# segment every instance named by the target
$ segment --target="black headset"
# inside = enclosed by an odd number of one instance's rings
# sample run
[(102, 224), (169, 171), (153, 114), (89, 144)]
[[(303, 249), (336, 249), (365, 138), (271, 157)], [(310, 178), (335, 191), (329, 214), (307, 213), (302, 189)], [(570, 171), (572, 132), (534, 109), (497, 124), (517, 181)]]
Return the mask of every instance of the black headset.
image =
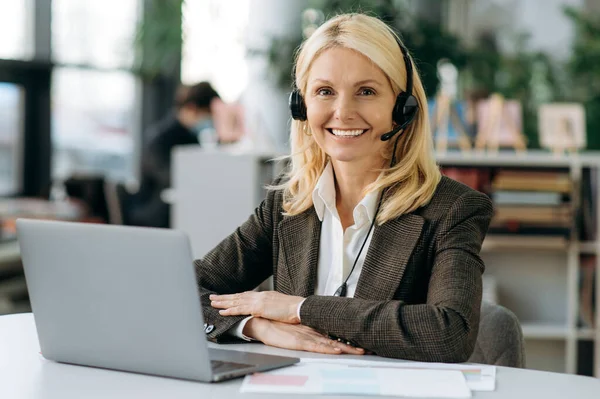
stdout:
[[(400, 41), (396, 35), (394, 36), (403, 55), (406, 71), (407, 80), (406, 87), (406, 91), (401, 93), (397, 96), (392, 114), (392, 118), (396, 125), (394, 129), (389, 132), (382, 135), (380, 140), (386, 141), (392, 138), (398, 131), (402, 130), (412, 122), (417, 114), (419, 106), (416, 98), (412, 95), (413, 83), (413, 76), (412, 63), (407, 49)], [(302, 95), (295, 82), (295, 68), (294, 70), (294, 77), (293, 90), (290, 95), (289, 100), (289, 106), (293, 120), (307, 121), (307, 112), (305, 103)]]

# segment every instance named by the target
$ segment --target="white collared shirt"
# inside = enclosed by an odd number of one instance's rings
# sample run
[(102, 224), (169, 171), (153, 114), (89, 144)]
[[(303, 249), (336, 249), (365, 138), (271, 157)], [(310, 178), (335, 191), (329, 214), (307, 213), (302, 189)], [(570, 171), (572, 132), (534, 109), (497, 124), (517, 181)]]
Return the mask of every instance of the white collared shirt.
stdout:
[[(354, 223), (344, 231), (337, 210), (333, 166), (328, 162), (313, 191), (312, 197), (315, 210), (322, 223), (321, 229), (318, 264), (318, 277), (315, 295), (333, 295), (342, 284), (350, 272), (362, 245), (368, 233), (376, 211), (378, 197), (378, 193), (374, 192), (367, 194), (356, 206), (353, 211)], [(347, 297), (353, 297), (373, 233), (371, 231), (360, 257), (347, 282)]]
[[(333, 167), (329, 162), (321, 175), (312, 193), (313, 205), (321, 223), (318, 263), (318, 276), (314, 294), (324, 296), (333, 296), (336, 291), (343, 283), (350, 272), (375, 216), (379, 194), (375, 192), (368, 193), (356, 206), (353, 211), (354, 224), (350, 226), (344, 232), (336, 205), (336, 196)], [(354, 269), (348, 279), (346, 297), (353, 297), (356, 289), (373, 233), (371, 231)], [(251, 340), (242, 333), (244, 326), (253, 316), (249, 316), (234, 326), (230, 331), (234, 336), (248, 340)], [(302, 302), (298, 307), (297, 312), (299, 318)]]

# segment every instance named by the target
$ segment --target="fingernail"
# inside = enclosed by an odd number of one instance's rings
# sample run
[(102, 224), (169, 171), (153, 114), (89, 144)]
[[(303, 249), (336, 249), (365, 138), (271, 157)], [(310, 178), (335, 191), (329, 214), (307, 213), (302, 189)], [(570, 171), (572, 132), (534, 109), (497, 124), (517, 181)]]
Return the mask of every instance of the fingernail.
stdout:
[(333, 349), (337, 352), (341, 352), (341, 349), (336, 347), (336, 348)]

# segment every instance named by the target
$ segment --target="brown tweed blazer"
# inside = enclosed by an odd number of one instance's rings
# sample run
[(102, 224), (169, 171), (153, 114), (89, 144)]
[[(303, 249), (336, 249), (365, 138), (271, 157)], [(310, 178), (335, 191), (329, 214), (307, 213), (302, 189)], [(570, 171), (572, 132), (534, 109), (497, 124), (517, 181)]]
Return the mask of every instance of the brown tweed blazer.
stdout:
[(275, 290), (285, 294), (308, 297), (301, 308), (301, 323), (327, 334), (347, 340), (358, 346), (382, 356), (423, 361), (456, 362), (467, 361), (474, 348), (478, 332), (484, 265), (478, 254), (494, 210), (488, 196), (443, 176), (430, 203), (414, 212), (375, 227), (355, 293), (354, 298), (315, 296), (321, 224), (313, 207), (297, 216), (282, 216), (282, 193), (272, 191), (245, 223), (202, 259), (195, 262), (205, 321), (215, 327), (208, 330), (208, 338), (216, 343), (235, 339), (225, 332), (244, 317), (222, 317), (210, 306), (209, 293), (236, 293), (253, 289), (268, 277), (273, 276)]

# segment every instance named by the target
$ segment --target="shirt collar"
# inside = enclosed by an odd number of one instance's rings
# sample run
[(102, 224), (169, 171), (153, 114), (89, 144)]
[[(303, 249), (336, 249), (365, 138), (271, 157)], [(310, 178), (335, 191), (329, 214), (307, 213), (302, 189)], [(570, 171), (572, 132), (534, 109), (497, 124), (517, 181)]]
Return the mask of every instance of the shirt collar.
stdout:
[[(320, 221), (322, 222), (327, 208), (332, 214), (337, 215), (334, 175), (332, 165), (328, 162), (316, 184), (312, 194), (313, 205)], [(363, 224), (359, 221), (362, 217), (361, 214), (365, 214), (370, 224), (374, 219), (379, 196), (379, 192), (370, 192), (359, 202), (353, 211), (353, 216), (356, 224)]]
[[(329, 161), (318, 180), (312, 193), (313, 205), (320, 221), (323, 221), (324, 215), (327, 208), (333, 213), (333, 209), (335, 209), (335, 188), (333, 170), (331, 163)], [(337, 210), (336, 212), (333, 214), (337, 214)]]
[(359, 212), (363, 212), (366, 214), (368, 222), (372, 223), (373, 219), (376, 215), (375, 214), (379, 197), (379, 192), (369, 192), (359, 203), (354, 210), (353, 214), (355, 221), (360, 220)]

